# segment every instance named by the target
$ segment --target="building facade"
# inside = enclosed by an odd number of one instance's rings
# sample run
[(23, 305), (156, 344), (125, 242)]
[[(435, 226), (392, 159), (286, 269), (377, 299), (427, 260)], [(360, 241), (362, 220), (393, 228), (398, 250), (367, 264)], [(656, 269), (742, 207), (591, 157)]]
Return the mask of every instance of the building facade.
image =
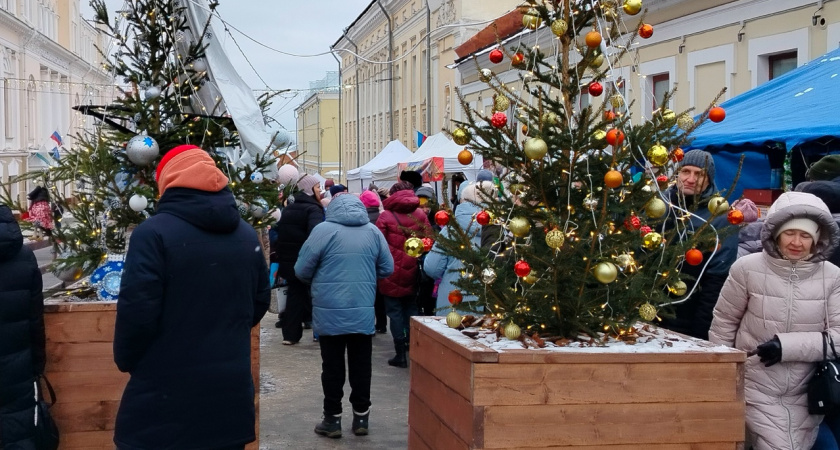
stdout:
[(343, 158), (345, 171), (365, 164), (392, 140), (400, 140), (408, 149), (416, 150), (418, 146), (417, 132), (430, 135), (451, 127), (452, 121), (458, 117), (459, 104), (455, 90), (459, 86), (457, 73), (446, 67), (457, 58), (453, 50), (495, 18), (516, 7), (518, 3), (510, 0), (373, 0), (348, 28), (333, 46), (341, 60), (342, 100), (342, 122)]
[(339, 148), (339, 134), (340, 130), (339, 113), (339, 95), (336, 87), (332, 89), (314, 92), (299, 106), (295, 110), (296, 121), (297, 165), (304, 172), (310, 174), (319, 174), (325, 178), (339, 178), (341, 164)]
[(11, 196), (25, 205), (26, 194), (33, 186), (7, 183), (10, 178), (33, 170), (46, 169), (53, 148), (58, 147), (56, 140), (61, 140), (65, 148), (72, 148), (74, 135), (85, 129), (93, 129), (93, 119), (73, 110), (72, 106), (84, 104), (99, 104), (114, 95), (112, 79), (102, 70), (103, 61), (96, 47), (106, 49), (108, 41), (80, 16), (79, 0), (0, 0), (0, 57), (3, 61), (0, 76), (0, 173), (0, 182), (8, 186)]

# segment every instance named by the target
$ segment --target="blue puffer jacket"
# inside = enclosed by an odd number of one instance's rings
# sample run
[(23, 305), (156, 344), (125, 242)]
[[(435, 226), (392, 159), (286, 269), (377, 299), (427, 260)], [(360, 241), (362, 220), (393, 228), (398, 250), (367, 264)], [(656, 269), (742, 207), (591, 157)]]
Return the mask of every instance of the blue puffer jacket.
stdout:
[[(445, 253), (436, 242), (425, 258), (424, 267), (426, 274), (435, 279), (442, 279), (438, 289), (436, 309), (449, 307), (448, 294), (454, 289), (458, 289), (452, 283), (461, 277), (459, 271), (464, 267), (460, 260)], [(481, 226), (475, 222), (474, 217), (477, 212), (481, 211), (480, 207), (469, 201), (462, 201), (454, 212), (454, 218), (462, 229), (472, 236), (471, 243), (476, 248), (480, 248)], [(445, 237), (449, 237), (450, 227), (446, 226), (440, 234)], [(464, 296), (463, 302), (476, 301), (474, 296)]]
[(332, 199), (326, 211), (326, 221), (315, 227), (301, 249), (294, 268), (297, 279), (312, 285), (313, 327), (316, 334), (330, 336), (348, 334), (374, 334), (374, 303), (378, 278), (388, 277), (394, 271), (394, 263), (385, 238), (376, 226), (371, 224), (365, 207), (359, 198), (350, 194), (343, 194)]

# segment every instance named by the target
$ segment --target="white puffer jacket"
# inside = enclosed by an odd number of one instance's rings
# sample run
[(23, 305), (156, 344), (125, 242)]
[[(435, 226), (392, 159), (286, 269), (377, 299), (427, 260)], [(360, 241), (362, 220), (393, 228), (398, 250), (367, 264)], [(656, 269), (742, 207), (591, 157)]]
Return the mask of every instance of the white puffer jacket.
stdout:
[[(828, 328), (840, 348), (840, 268), (824, 261), (840, 241), (840, 231), (824, 203), (813, 195), (799, 192), (784, 193), (771, 207), (761, 233), (763, 251), (740, 258), (732, 266), (715, 308), (709, 341), (749, 352), (777, 335), (782, 346), (782, 362), (766, 368), (756, 355), (747, 359), (745, 373), (747, 439), (757, 450), (774, 449), (797, 450), (810, 449), (814, 443), (822, 416), (809, 415), (807, 407), (807, 384), (814, 372), (814, 362), (822, 360), (822, 331)], [(820, 240), (816, 242), (813, 256), (806, 261), (795, 262), (784, 259), (772, 237), (775, 229), (793, 217), (807, 217), (820, 224)]]

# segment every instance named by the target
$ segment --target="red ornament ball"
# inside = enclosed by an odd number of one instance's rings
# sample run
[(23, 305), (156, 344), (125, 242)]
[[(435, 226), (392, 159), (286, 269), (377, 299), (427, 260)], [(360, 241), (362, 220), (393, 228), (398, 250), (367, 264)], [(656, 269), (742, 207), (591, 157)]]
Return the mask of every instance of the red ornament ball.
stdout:
[(476, 214), (476, 222), (480, 225), (484, 226), (489, 224), (491, 220), (491, 214), (486, 211), (481, 211)]
[(625, 136), (623, 132), (615, 128), (608, 130), (606, 137), (606, 141), (611, 145), (615, 147), (620, 146), (623, 142)]
[(589, 86), (588, 88), (589, 94), (595, 97), (596, 97), (600, 96), (603, 92), (603, 87), (601, 83), (597, 82), (592, 82)]
[(524, 63), (525, 59), (524, 55), (520, 52), (516, 52), (511, 58), (511, 64), (515, 66), (516, 66), (520, 65)]
[(722, 107), (717, 106), (709, 109), (709, 119), (712, 121), (717, 123), (722, 121), (725, 119), (726, 113)]
[(615, 112), (608, 110), (604, 112), (604, 120), (608, 122), (613, 122), (611, 121), (615, 120), (616, 116)]
[(641, 25), (638, 32), (639, 36), (645, 39), (652, 37), (653, 33), (654, 30), (652, 25), (648, 24), (645, 24)]
[(442, 227), (447, 225), (450, 219), (450, 216), (448, 212), (442, 210), (435, 213), (434, 219), (437, 224)]
[(652, 232), (652, 231), (651, 227), (647, 226), (641, 226), (639, 231), (640, 231), (641, 236), (643, 237), (647, 234)]
[(636, 230), (640, 229), (641, 225), (641, 220), (636, 216), (634, 215), (627, 219), (626, 219), (624, 224), (627, 229), (630, 230)]
[(685, 257), (686, 262), (691, 265), (695, 266), (701, 264), (703, 260), (703, 253), (695, 248), (692, 248), (686, 252)]
[(515, 274), (519, 277), (526, 277), (531, 271), (531, 267), (526, 261), (520, 260), (514, 264), (514, 270)]
[(460, 291), (456, 289), (449, 292), (448, 296), (448, 300), (452, 305), (456, 305), (460, 304), (463, 300), (463, 295)]
[(429, 252), (434, 244), (434, 240), (428, 237), (425, 237), (421, 239), (423, 243), (424, 252)]
[(492, 115), (491, 119), (491, 123), (493, 127), (500, 128), (504, 127), (507, 123), (507, 117), (505, 113), (501, 112), (497, 112)]
[(489, 57), (490, 61), (494, 64), (496, 64), (500, 63), (503, 59), (504, 55), (502, 51), (498, 49), (494, 49), (489, 53)]
[(727, 218), (728, 222), (733, 225), (738, 225), (744, 222), (744, 215), (741, 211), (736, 209), (733, 209), (728, 213)]

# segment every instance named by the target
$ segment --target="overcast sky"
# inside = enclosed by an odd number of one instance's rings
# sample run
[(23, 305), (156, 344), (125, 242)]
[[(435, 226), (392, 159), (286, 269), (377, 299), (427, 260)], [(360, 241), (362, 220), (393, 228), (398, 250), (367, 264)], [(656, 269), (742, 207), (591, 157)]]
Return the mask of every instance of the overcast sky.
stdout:
[[(329, 47), (341, 37), (343, 29), (349, 26), (371, 1), (369, 0), (328, 0), (310, 1), (272, 0), (219, 0), (218, 11), (221, 18), (253, 39), (277, 50), (298, 55), (313, 55), (329, 51)], [(293, 89), (308, 89), (310, 81), (322, 79), (327, 71), (338, 71), (338, 62), (329, 54), (316, 57), (287, 56), (265, 48), (231, 28), (232, 37), (242, 48), (242, 53), (223, 30), (216, 30), (216, 34), (222, 39), (229, 57), (239, 73), (252, 89)], [(294, 109), (304, 98), (307, 92), (288, 92), (275, 99), (272, 112), (280, 123), (293, 133), (295, 128)], [(116, 0), (106, 0), (111, 17), (114, 11), (123, 9), (124, 1)], [(86, 0), (81, 0), (83, 17), (91, 18), (93, 13)], [(249, 67), (248, 60), (255, 67), (256, 72)], [(208, 0), (197, 0), (206, 5)]]

